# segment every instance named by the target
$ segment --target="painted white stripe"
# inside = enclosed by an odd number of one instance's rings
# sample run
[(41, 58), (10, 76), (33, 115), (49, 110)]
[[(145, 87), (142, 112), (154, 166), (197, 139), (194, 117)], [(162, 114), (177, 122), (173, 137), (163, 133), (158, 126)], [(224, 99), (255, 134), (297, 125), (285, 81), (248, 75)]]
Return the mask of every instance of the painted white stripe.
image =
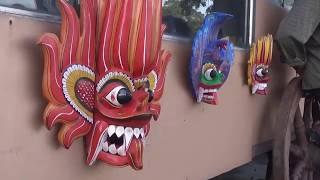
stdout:
[(144, 52), (143, 63), (143, 67), (142, 74), (140, 75), (144, 75), (145, 68), (146, 58), (146, 42), (147, 30), (148, 14), (148, 7), (147, 9), (148, 5), (148, 1), (146, 1), (146, 5), (145, 6), (146, 11), (145, 18), (146, 16), (145, 27), (144, 42)]
[[(74, 31), (72, 31), (71, 36), (72, 37), (71, 42), (71, 46), (69, 56), (69, 65), (73, 64), (72, 63), (72, 52), (74, 40)], [(68, 2), (64, 1), (60, 1), (63, 3), (64, 3), (65, 6), (69, 6), (69, 4), (65, 4)], [(69, 27), (68, 29), (67, 33), (68, 31), (68, 36), (70, 36), (69, 31)], [(73, 24), (72, 24), (73, 26), (75, 25)]]
[(93, 141), (93, 137), (96, 129), (97, 128), (97, 124), (98, 124), (100, 123), (95, 123), (94, 130), (93, 128), (92, 134), (90, 140), (90, 144), (88, 154), (90, 154), (91, 153), (91, 149)]
[(88, 61), (87, 66), (90, 67), (90, 61), (91, 47), (91, 42), (92, 34), (91, 36), (92, 30), (92, 24), (91, 17), (91, 13), (92, 12), (88, 13), (89, 19), (89, 51), (87, 59)]
[[(108, 19), (106, 28), (105, 30), (104, 39), (103, 50), (102, 48), (103, 54), (103, 60), (105, 71), (106, 73), (108, 69), (106, 63), (105, 54), (105, 50), (107, 34), (108, 33), (107, 31), (109, 27), (109, 21)], [(111, 12), (110, 8), (111, 4), (109, 1), (109, 5), (108, 10), (109, 10), (107, 18), (110, 17), (110, 12)]]
[(68, 116), (73, 114), (74, 112), (74, 110), (73, 110), (69, 113), (61, 113), (57, 115), (56, 115), (54, 119), (50, 125), (51, 128), (52, 126), (57, 119), (61, 116), (64, 115), (68, 115)]
[[(119, 60), (121, 67), (121, 69), (125, 69), (123, 67), (121, 53), (121, 48), (122, 38), (123, 32), (124, 20), (121, 25), (121, 26), (120, 30), (121, 28), (120, 35), (120, 40), (118, 48), (118, 52)], [(123, 11), (126, 12), (127, 10), (127, 5), (128, 1), (125, 1), (125, 5), (124, 5), (125, 7)]]
[[(95, 161), (99, 153), (101, 152), (102, 148), (102, 143), (101, 141), (103, 137), (104, 137), (106, 132), (107, 132), (108, 128), (106, 128), (102, 133), (99, 138), (99, 140), (97, 146), (95, 150), (95, 152), (91, 161), (89, 164), (90, 166), (93, 165), (93, 164)], [(92, 137), (90, 141), (89, 154), (90, 154), (92, 146), (93, 139), (93, 135)], [(96, 129), (96, 125), (94, 129), (94, 130)], [(95, 131), (93, 131), (93, 134), (94, 134)]]
[(91, 146), (92, 148), (93, 138), (94, 134), (96, 131), (97, 126), (101, 123), (99, 121), (96, 123), (95, 124), (93, 128), (92, 134), (90, 140), (90, 144), (88, 154), (91, 154), (91, 148), (92, 150)]
[[(55, 73), (54, 71), (55, 75), (55, 81), (58, 87), (61, 88), (60, 84), (58, 83), (57, 76), (57, 66), (55, 61), (54, 60), (54, 64), (53, 64), (55, 68)], [(44, 43), (44, 45), (48, 46), (52, 51), (54, 55), (54, 59), (58, 58), (56, 56), (56, 54), (54, 48), (51, 46), (53, 45), (47, 44)]]
[(80, 126), (74, 130), (72, 131), (70, 135), (72, 136), (74, 132), (81, 128), (85, 125), (85, 120), (82, 121), (84, 122), (80, 125), (82, 126)]

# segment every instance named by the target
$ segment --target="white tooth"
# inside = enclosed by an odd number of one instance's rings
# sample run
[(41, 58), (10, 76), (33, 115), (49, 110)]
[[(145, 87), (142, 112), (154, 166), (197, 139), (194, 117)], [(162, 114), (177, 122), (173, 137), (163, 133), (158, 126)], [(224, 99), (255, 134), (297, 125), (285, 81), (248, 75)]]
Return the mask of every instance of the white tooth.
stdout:
[(126, 156), (125, 145), (122, 145), (122, 146), (118, 148), (117, 153), (121, 156)]
[(105, 141), (107, 137), (106, 134), (106, 130), (104, 130), (103, 135), (104, 136), (100, 137), (99, 142), (93, 157), (90, 163), (88, 164), (91, 166), (94, 164), (99, 154), (103, 149), (103, 146)]
[(108, 128), (108, 134), (110, 138), (115, 132), (116, 131), (116, 127), (114, 125), (110, 125)]
[(108, 152), (109, 147), (108, 146), (108, 142), (105, 142), (103, 145), (103, 150), (104, 152)]
[(213, 92), (217, 93), (218, 91), (218, 89), (214, 89)]
[(209, 92), (211, 93), (215, 92), (215, 89), (210, 89)]
[(259, 90), (263, 90), (267, 88), (267, 84), (266, 83), (262, 83), (260, 84), (259, 85)]
[(253, 86), (252, 89), (252, 94), (255, 94), (257, 91), (259, 87), (259, 85), (257, 84)]
[(201, 86), (199, 89), (197, 100), (198, 104), (199, 103), (202, 101), (204, 90)]
[(209, 89), (205, 89), (204, 92), (207, 93), (209, 92)]
[(264, 85), (263, 84), (259, 84), (259, 90), (264, 90)]
[(113, 144), (109, 146), (109, 152), (114, 155), (117, 154), (117, 149), (115, 145), (116, 144)]
[(101, 140), (101, 143), (107, 142), (107, 140), (108, 136), (106, 132), (105, 132)]
[(117, 137), (121, 137), (124, 133), (124, 127), (120, 126), (116, 128), (116, 133)]
[(214, 99), (214, 98), (215, 97), (211, 96), (206, 97), (211, 100)]
[(134, 130), (134, 134), (136, 138), (139, 138), (140, 134), (140, 132), (139, 128), (135, 128)]
[(133, 135), (133, 129), (129, 127), (128, 126), (125, 130), (125, 139), (126, 149), (128, 149), (132, 139)]
[(144, 128), (141, 128), (140, 131), (142, 138), (146, 137), (145, 136)]

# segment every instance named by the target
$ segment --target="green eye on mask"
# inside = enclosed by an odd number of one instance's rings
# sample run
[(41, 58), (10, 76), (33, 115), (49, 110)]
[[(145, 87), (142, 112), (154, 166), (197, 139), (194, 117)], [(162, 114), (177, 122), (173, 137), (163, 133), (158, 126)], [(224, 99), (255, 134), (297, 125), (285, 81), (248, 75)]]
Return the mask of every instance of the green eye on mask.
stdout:
[(215, 69), (211, 68), (209, 69), (208, 69), (203, 73), (202, 73), (200, 78), (201, 82), (202, 83), (206, 85), (212, 85), (221, 84), (223, 81), (224, 75), (221, 73), (216, 71)]

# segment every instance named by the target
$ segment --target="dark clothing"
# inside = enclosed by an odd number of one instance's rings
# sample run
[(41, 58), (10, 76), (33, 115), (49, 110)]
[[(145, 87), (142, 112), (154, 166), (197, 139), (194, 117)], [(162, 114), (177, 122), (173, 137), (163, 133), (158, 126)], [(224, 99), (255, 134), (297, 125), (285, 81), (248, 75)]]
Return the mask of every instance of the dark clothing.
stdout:
[(281, 58), (282, 61), (288, 64), (293, 67), (304, 67), (303, 88), (305, 90), (320, 89), (320, 0), (296, 0), (292, 9), (287, 16), (281, 23), (276, 37), (277, 43), (284, 58)]

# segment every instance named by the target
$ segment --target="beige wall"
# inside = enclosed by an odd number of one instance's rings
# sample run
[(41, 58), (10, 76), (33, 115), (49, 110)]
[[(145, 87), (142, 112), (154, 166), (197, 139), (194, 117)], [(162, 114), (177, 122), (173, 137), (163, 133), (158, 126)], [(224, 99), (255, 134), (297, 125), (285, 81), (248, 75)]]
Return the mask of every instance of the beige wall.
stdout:
[[(250, 161), (252, 157), (252, 147), (257, 144), (268, 141), (272, 138), (272, 122), (278, 105), (281, 92), (289, 77), (288, 70), (274, 58), (272, 86), (271, 93), (268, 97), (251, 96), (246, 85), (246, 72), (247, 52), (237, 50), (235, 63), (228, 81), (219, 93), (220, 99), (220, 106), (214, 106), (193, 103), (187, 83), (187, 71), (188, 53), (181, 51), (173, 51), (174, 55), (167, 74), (166, 92), (162, 100), (162, 112), (160, 120), (152, 124), (152, 130), (148, 140), (144, 158), (144, 170), (136, 172), (128, 168), (116, 168), (98, 164), (90, 168), (84, 164), (84, 154), (82, 141), (77, 141), (68, 152), (57, 144), (56, 131), (48, 132), (42, 124), (42, 114), (45, 104), (41, 94), (42, 59), (38, 48), (35, 44), (39, 36), (45, 32), (57, 32), (59, 26), (24, 18), (1, 14), (0, 19), (0, 78), (1, 86), (0, 97), (2, 104), (0, 111), (1, 116), (0, 137), (0, 179), (7, 180), (58, 180), (101, 180), (105, 179), (160, 180), (200, 180), (215, 176)], [(260, 36), (276, 30), (281, 13), (266, 0), (257, 0), (257, 8), (256, 36)], [(163, 47), (174, 50), (171, 43), (165, 42)], [(9, 26), (9, 20), (12, 20), (13, 24)]]

